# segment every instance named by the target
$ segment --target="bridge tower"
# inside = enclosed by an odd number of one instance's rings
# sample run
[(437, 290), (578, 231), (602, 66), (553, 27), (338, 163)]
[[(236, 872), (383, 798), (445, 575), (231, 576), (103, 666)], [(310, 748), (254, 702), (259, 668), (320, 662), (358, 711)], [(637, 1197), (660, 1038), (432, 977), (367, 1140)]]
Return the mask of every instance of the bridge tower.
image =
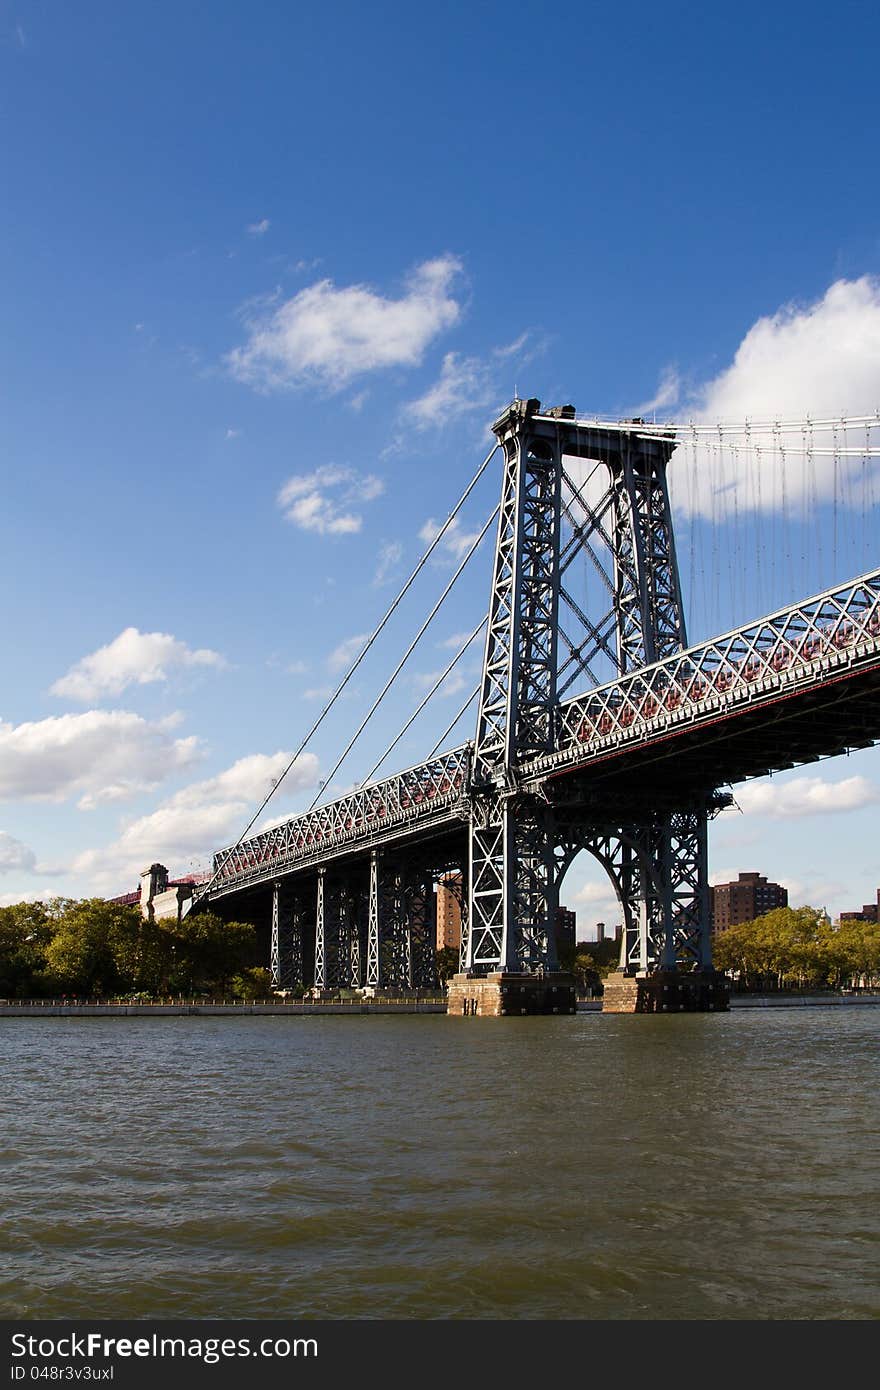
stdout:
[[(694, 1007), (695, 988), (683, 991), (679, 967), (687, 963), (706, 979), (711, 975), (706, 830), (714, 788), (683, 796), (666, 786), (615, 804), (583, 777), (568, 805), (558, 799), (549, 781), (526, 774), (525, 767), (556, 747), (560, 695), (580, 675), (597, 684), (590, 665), (602, 656), (620, 676), (682, 651), (687, 641), (666, 473), (675, 438), (640, 431), (641, 420), (608, 426), (578, 421), (571, 405), (542, 411), (539, 400), (515, 400), (492, 426), (503, 452), (503, 477), (473, 763), (469, 927), (461, 971), (450, 990), (450, 1012), (569, 1012), (574, 1008), (573, 981), (559, 974), (555, 945), (555, 918), (561, 874), (579, 848), (591, 850), (613, 877), (624, 917), (619, 993), (609, 992), (622, 1009), (664, 1007), (663, 992), (678, 1007)], [(596, 567), (607, 589), (607, 612), (584, 613), (565, 578), (576, 557)], [(568, 475), (565, 460), (586, 460), (593, 473), (589, 486)], [(559, 622), (562, 611), (577, 617), (579, 640), (573, 642)], [(566, 648), (560, 665), (560, 635)]]

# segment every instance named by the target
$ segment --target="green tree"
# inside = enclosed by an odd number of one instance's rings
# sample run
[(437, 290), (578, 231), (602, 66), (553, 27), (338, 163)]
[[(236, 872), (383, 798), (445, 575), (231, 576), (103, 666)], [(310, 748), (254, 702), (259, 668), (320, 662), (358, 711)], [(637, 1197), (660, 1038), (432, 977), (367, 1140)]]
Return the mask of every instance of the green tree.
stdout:
[(225, 993), (230, 991), (232, 979), (244, 970), (259, 964), (257, 949), (257, 934), (252, 924), (239, 922), (227, 922), (210, 911), (185, 917), (179, 924), (158, 925), (169, 933), (169, 952), (168, 986), (171, 992), (194, 995), (214, 992)]
[(435, 952), (436, 973), (440, 987), (444, 987), (449, 978), (459, 971), (459, 949), (451, 947), (445, 947)]
[(89, 996), (114, 994), (136, 988), (137, 944), (145, 927), (139, 909), (95, 898), (66, 904), (56, 919), (54, 932), (46, 951), (46, 976), (58, 990)]
[(857, 988), (869, 988), (880, 981), (880, 923), (865, 922), (860, 920), (846, 920), (839, 925), (835, 932), (835, 959), (838, 969), (838, 985)]
[(798, 908), (777, 908), (751, 921), (739, 924), (718, 933), (714, 939), (713, 954), (716, 968), (735, 973), (743, 987), (750, 990), (775, 990), (787, 988), (822, 988), (835, 983), (841, 968), (840, 944), (826, 915), (821, 909), (805, 906)]
[(47, 948), (52, 938), (53, 922), (44, 904), (23, 902), (0, 908), (0, 996), (15, 998), (29, 997), (43, 992)]
[(233, 996), (245, 1000), (265, 1000), (272, 997), (272, 979), (270, 971), (264, 967), (251, 967), (245, 969), (231, 979), (231, 988)]

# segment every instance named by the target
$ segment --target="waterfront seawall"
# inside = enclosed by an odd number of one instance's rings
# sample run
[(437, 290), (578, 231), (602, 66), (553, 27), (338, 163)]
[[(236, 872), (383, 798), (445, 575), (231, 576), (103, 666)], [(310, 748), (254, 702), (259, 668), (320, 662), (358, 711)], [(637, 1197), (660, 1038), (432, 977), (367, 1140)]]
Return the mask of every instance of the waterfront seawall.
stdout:
[(199, 1001), (162, 1004), (128, 1004), (120, 1002), (63, 1004), (55, 1002), (40, 1004), (29, 1001), (19, 1004), (7, 1002), (0, 1005), (0, 1017), (171, 1017), (194, 1016), (218, 1017), (395, 1014), (446, 1013), (445, 1000), (375, 1000), (350, 1002), (264, 1003), (208, 1003)]
[[(403, 998), (346, 1001), (270, 1002), (245, 1003), (188, 1001), (165, 1003), (86, 1002), (76, 1003), (25, 1001), (19, 1003), (7, 1001), (0, 1002), (0, 1017), (36, 1018), (53, 1017), (170, 1017), (202, 1016), (211, 1017), (271, 1016), (444, 1014), (447, 1010), (446, 1001), (437, 998), (416, 1000)], [(788, 995), (784, 994), (730, 995), (730, 1010), (749, 1009), (880, 1005), (880, 993), (844, 995)], [(602, 1013), (602, 999), (577, 1001), (577, 1013)]]

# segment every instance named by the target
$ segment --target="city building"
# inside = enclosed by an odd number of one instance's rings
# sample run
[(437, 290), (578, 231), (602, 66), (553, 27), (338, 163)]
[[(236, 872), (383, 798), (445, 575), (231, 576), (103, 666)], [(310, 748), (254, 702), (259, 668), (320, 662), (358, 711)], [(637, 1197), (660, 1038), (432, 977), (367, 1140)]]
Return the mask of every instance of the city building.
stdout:
[(877, 902), (863, 905), (861, 911), (845, 911), (840, 913), (840, 922), (852, 920), (875, 923), (880, 922), (880, 888), (877, 889)]
[(439, 880), (436, 891), (436, 946), (438, 950), (448, 948), (459, 950), (461, 945), (461, 909), (462, 877), (460, 873), (449, 873)]
[(557, 952), (568, 947), (574, 948), (576, 942), (576, 912), (560, 904), (556, 909), (555, 934)]
[(738, 880), (712, 887), (712, 907), (713, 931), (718, 932), (753, 919), (777, 908), (788, 906), (788, 893), (786, 889), (756, 872), (739, 873)]

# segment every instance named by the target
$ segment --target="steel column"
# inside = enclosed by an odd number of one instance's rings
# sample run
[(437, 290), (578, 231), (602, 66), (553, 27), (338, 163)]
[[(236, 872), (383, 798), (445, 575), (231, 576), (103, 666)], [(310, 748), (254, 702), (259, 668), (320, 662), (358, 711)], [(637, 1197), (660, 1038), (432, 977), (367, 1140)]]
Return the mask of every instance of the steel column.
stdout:
[(315, 988), (322, 990), (327, 987), (326, 954), (325, 893), (324, 885), (325, 871), (322, 867), (318, 873), (317, 892), (316, 940), (315, 957)]

